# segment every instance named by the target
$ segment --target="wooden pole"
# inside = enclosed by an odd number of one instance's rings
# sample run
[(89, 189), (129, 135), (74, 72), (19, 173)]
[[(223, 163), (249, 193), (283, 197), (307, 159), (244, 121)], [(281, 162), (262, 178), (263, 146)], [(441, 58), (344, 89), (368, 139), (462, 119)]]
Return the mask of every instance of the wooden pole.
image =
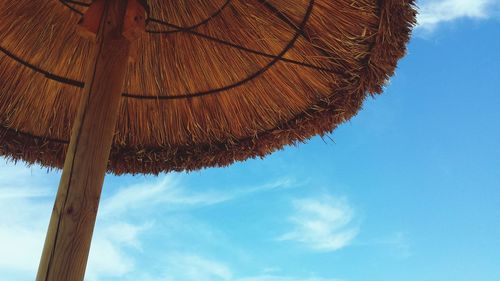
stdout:
[(71, 138), (59, 187), (36, 279), (38, 281), (83, 281), (104, 178), (107, 166), (118, 114), (123, 83), (126, 72), (130, 42), (122, 34), (123, 23), (127, 4), (127, 0), (104, 0), (105, 4), (96, 41), (95, 62), (87, 74), (85, 93), (81, 100), (78, 114), (74, 123)]

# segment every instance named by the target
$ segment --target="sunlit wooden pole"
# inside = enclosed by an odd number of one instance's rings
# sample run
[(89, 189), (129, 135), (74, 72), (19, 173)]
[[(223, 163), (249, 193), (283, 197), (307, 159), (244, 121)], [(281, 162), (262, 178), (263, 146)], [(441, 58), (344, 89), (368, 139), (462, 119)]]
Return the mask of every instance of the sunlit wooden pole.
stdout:
[(36, 279), (38, 281), (83, 281), (104, 178), (106, 171), (120, 105), (123, 81), (125, 77), (130, 46), (130, 41), (124, 34), (124, 20), (130, 0), (97, 0), (93, 5), (102, 5), (89, 8), (93, 14), (88, 17), (96, 27), (95, 34), (95, 61), (87, 74), (85, 92), (81, 99), (78, 113), (72, 129), (71, 139), (68, 148), (63, 171)]

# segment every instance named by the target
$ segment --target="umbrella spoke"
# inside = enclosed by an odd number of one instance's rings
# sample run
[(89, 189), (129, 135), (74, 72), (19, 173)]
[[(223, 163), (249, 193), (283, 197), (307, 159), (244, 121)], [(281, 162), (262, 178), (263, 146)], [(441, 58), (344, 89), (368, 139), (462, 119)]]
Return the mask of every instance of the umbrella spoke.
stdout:
[[(296, 30), (298, 30), (297, 24), (290, 19), (290, 17), (270, 3), (266, 0), (255, 0), (257, 1), (263, 5), (271, 12), (276, 15), (279, 19), (288, 25), (292, 28)], [(323, 49), (314, 44), (310, 38), (306, 33), (304, 30), (300, 30), (301, 34), (301, 36), (307, 40), (312, 46), (324, 56), (327, 57), (331, 57), (331, 54), (330, 54)]]
[[(305, 26), (300, 26), (310, 1), (249, 0), (245, 1), (217, 0), (176, 1), (172, 0), (16, 0), (3, 3), (0, 31), (2, 40), (0, 48), (0, 155), (53, 167), (62, 167), (69, 139), (70, 125), (74, 120), (79, 98), (86, 96), (81, 87), (91, 87), (91, 80), (85, 74), (93, 55), (93, 42), (75, 36), (77, 22), (94, 1), (146, 6), (151, 1), (153, 11), (136, 18), (129, 15), (127, 24), (149, 18), (148, 32), (132, 43), (128, 59), (130, 63), (119, 69), (126, 72), (121, 88), (114, 92), (122, 104), (108, 169), (116, 173), (153, 173), (189, 170), (225, 165), (252, 157), (264, 156), (282, 147), (334, 129), (359, 111), (364, 99), (371, 94), (380, 93), (385, 82), (393, 75), (399, 59), (403, 57), (416, 19), (415, 0), (317, 1)], [(111, 84), (109, 78), (113, 71), (97, 75)], [(125, 32), (130, 35), (136, 29), (128, 27)]]
[(8, 57), (20, 64), (31, 69), (36, 72), (43, 74), (47, 78), (64, 84), (71, 85), (76, 87), (83, 88), (84, 86), (84, 82), (65, 77), (58, 75), (40, 68), (18, 57), (8, 50), (0, 46), (0, 51), (6, 55)]
[[(281, 61), (289, 63), (303, 66), (322, 71), (338, 74), (343, 74), (336, 70), (318, 66), (311, 64), (278, 56), (239, 45), (222, 39), (207, 35), (196, 31), (190, 30), (182, 30), (183, 32), (199, 37), (224, 45), (246, 52), (258, 55), (265, 57), (274, 59), (278, 59)], [(176, 30), (181, 30), (182, 27), (165, 22), (154, 19), (150, 19), (150, 21), (160, 24), (166, 25), (173, 28), (176, 28)], [(162, 31), (147, 30), (147, 32), (154, 34), (157, 33), (161, 33)]]
[(73, 4), (82, 6), (86, 7), (90, 7), (91, 4), (89, 3), (79, 1), (69, 0), (62, 0), (65, 2)]
[(164, 22), (160, 20), (152, 18), (148, 18), (146, 22), (151, 21), (162, 24), (165, 24), (175, 29), (173, 30), (161, 31), (157, 31), (151, 32), (149, 33), (162, 34), (170, 34), (180, 32), (185, 32), (196, 29), (197, 28), (208, 23), (212, 20), (219, 16), (224, 10), (231, 2), (231, 0), (226, 0), (226, 2), (218, 9), (215, 12), (205, 19), (196, 24), (190, 26), (184, 27), (176, 26), (172, 24)]
[[(244, 79), (236, 83), (227, 86), (200, 92), (174, 96), (157, 96), (139, 95), (127, 93), (123, 93), (123, 96), (127, 98), (146, 99), (162, 99), (162, 100), (200, 97), (225, 91), (238, 87), (256, 78), (264, 73), (276, 63), (279, 61), (290, 63), (307, 67), (326, 72), (342, 75), (342, 73), (338, 71), (302, 62), (289, 59), (283, 57), (293, 46), (298, 37), (303, 35), (303, 28), (308, 20), (314, 4), (314, 0), (311, 0), (308, 11), (304, 18), (302, 28), (296, 27), (296, 33), (293, 39), (284, 50), (277, 55), (270, 54), (251, 49), (220, 39), (203, 34), (189, 29), (185, 29), (176, 25), (156, 19), (149, 19), (149, 21), (172, 27), (176, 29), (199, 37), (244, 51), (273, 59), (268, 65)], [(84, 87), (84, 82), (60, 76), (39, 68), (19, 58), (4, 48), (0, 47), (0, 51), (4, 53), (9, 57), (29, 68), (44, 75), (49, 79), (62, 83), (82, 88)]]
[(66, 7), (71, 10), (71, 11), (83, 16), (83, 12), (82, 12), (79, 10), (70, 5), (69, 3), (76, 4), (74, 3), (69, 1), (63, 0), (59, 0), (59, 2), (63, 4)]
[(274, 66), (277, 62), (281, 60), (286, 53), (292, 48), (300, 36), (301, 31), (306, 25), (309, 19), (313, 9), (314, 5), (314, 0), (310, 0), (308, 8), (306, 13), (301, 23), (299, 28), (292, 39), (282, 51), (269, 63), (258, 71), (250, 75), (246, 78), (236, 83), (226, 86), (215, 89), (193, 93), (177, 96), (153, 96), (137, 95), (125, 93), (123, 96), (129, 98), (131, 97), (139, 99), (160, 100), (176, 99), (189, 98), (200, 97), (215, 94), (229, 90), (243, 85), (251, 81), (260, 76), (266, 72)]
[[(276, 59), (278, 58), (281, 61), (298, 65), (318, 70), (341, 75), (343, 74), (342, 72), (324, 67), (322, 67), (307, 63), (281, 57), (264, 52), (245, 47), (219, 38), (214, 37), (195, 31), (195, 29), (210, 22), (213, 19), (220, 15), (231, 2), (231, 0), (226, 0), (226, 2), (210, 16), (196, 24), (189, 26), (180, 26), (155, 18), (149, 18), (145, 21), (148, 23), (151, 22), (166, 26), (174, 30), (154, 30), (150, 29), (145, 32), (152, 34), (159, 34), (164, 35), (182, 32), (203, 38), (207, 40), (235, 48), (239, 50), (269, 58)], [(256, 0), (275, 14), (283, 21), (297, 31), (298, 27), (297, 24), (290, 20), (285, 14), (268, 2), (264, 0)], [(88, 3), (70, 0), (59, 0), (72, 10), (83, 15), (81, 12), (66, 4), (70, 3), (83, 6), (88, 7)], [(302, 36), (312, 43), (308, 37), (305, 34), (304, 30), (300, 30), (300, 35)], [(328, 57), (328, 56), (323, 49), (314, 47), (324, 55)]]

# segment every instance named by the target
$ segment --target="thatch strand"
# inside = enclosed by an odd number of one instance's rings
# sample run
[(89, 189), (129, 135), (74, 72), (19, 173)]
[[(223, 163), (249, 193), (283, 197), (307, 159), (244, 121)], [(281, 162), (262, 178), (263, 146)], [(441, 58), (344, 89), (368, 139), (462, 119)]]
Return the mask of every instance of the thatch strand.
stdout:
[[(384, 84), (394, 72), (397, 62), (404, 54), (415, 19), (414, 0), (302, 0), (292, 1), (270, 0), (206, 0), (162, 1), (149, 1), (150, 13), (148, 32), (138, 41), (139, 57), (129, 66), (119, 120), (110, 159), (109, 170), (115, 173), (151, 173), (192, 170), (213, 166), (222, 166), (254, 157), (262, 157), (284, 146), (305, 141), (315, 135), (324, 135), (355, 115), (368, 95), (380, 93)], [(80, 96), (83, 79), (93, 44), (75, 35), (75, 26), (91, 1), (22, 1), (0, 1), (0, 143), (0, 154), (15, 160), (22, 160), (51, 167), (61, 167)]]

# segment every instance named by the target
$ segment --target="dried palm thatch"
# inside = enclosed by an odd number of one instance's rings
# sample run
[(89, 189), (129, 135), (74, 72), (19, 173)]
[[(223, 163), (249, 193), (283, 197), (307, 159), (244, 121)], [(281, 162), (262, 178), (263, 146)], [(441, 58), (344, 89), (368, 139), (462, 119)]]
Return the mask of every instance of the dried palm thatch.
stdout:
[[(165, 171), (193, 170), (211, 166), (221, 166), (252, 157), (262, 157), (286, 145), (306, 140), (314, 135), (327, 133), (356, 114), (366, 96), (381, 92), (384, 84), (393, 73), (397, 62), (405, 53), (405, 47), (415, 20), (414, 0), (185, 0), (179, 1), (149, 0), (150, 10), (146, 33), (142, 35), (136, 47), (137, 55), (135, 62), (129, 64), (108, 170), (115, 173), (157, 173)], [(0, 154), (15, 160), (19, 159), (52, 167), (62, 167), (73, 121), (76, 114), (93, 44), (75, 34), (75, 28), (91, 1), (21, 0), (0, 0), (0, 138)]]

